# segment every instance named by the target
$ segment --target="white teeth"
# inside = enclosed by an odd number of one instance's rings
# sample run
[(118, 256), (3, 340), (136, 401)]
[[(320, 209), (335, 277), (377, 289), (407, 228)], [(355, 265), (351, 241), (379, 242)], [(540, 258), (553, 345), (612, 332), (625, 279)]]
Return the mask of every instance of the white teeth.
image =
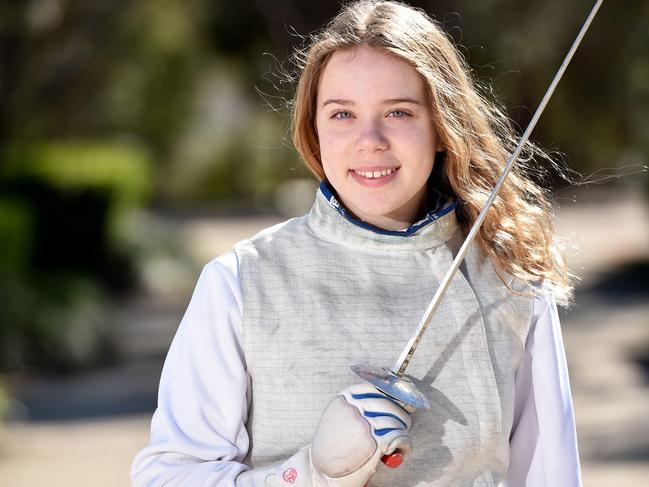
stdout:
[(387, 170), (377, 171), (364, 171), (354, 170), (355, 173), (360, 176), (371, 179), (389, 175), (396, 171), (396, 169), (385, 169)]

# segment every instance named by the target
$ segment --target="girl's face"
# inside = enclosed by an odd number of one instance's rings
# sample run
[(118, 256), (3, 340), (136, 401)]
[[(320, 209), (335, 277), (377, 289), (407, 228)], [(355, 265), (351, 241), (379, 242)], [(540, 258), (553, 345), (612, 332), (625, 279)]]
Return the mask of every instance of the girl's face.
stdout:
[(319, 139), (322, 165), (326, 176), (346, 208), (363, 221), (383, 229), (404, 230), (420, 216), (426, 202), (426, 184), (432, 170), (435, 153), (439, 148), (423, 79), (409, 63), (373, 47), (361, 46), (352, 50), (338, 51), (332, 55), (321, 76), (317, 99), (316, 125)]

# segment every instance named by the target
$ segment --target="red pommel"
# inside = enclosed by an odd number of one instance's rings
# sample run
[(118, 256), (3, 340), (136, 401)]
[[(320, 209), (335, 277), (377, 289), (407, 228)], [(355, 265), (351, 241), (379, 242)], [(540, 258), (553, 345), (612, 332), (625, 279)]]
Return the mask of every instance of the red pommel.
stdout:
[(393, 469), (399, 467), (403, 462), (404, 456), (399, 452), (393, 452), (393, 453), (383, 456), (381, 460), (388, 467)]

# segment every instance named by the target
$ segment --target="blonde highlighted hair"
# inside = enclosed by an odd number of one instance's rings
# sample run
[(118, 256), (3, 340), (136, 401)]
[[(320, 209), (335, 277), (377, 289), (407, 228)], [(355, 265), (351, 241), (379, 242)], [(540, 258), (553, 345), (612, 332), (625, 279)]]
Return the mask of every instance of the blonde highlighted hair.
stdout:
[[(435, 128), (445, 149), (444, 157), (436, 159), (437, 188), (459, 201), (458, 220), (466, 233), (474, 222), (501, 174), (507, 159), (517, 142), (511, 123), (503, 110), (480, 93), (466, 62), (441, 27), (422, 11), (397, 2), (387, 1), (362, 0), (347, 4), (328, 26), (311, 38), (309, 45), (298, 53), (298, 63), (301, 70), (293, 105), (293, 140), (296, 148), (310, 170), (320, 179), (326, 179), (321, 162), (316, 123), (316, 102), (319, 82), (324, 69), (333, 52), (365, 45), (380, 49), (410, 63), (420, 74), (427, 88)], [(540, 285), (553, 294), (559, 302), (566, 303), (571, 293), (569, 274), (563, 261), (552, 220), (552, 207), (545, 192), (528, 177), (534, 156), (539, 156), (551, 162), (545, 153), (533, 144), (528, 143), (490, 210), (476, 240), (483, 252), (490, 257), (504, 282), (506, 273), (536, 287)]]

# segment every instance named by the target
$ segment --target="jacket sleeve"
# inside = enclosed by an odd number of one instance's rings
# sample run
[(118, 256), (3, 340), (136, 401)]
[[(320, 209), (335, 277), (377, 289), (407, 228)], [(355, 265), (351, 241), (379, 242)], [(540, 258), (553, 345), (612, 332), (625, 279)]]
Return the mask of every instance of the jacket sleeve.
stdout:
[(169, 350), (161, 375), (157, 408), (152, 419), (150, 441), (135, 457), (131, 472), (132, 486), (234, 486), (236, 476), (247, 468), (242, 462), (248, 450), (249, 440), (245, 425), (247, 419), (249, 384), (241, 343), (241, 296), (236, 255), (230, 252), (206, 265), (201, 274), (188, 307)]
[(516, 374), (514, 422), (510, 439), (510, 462), (506, 485), (512, 487), (581, 487), (581, 477), (575, 424), (567, 366), (557, 308), (552, 298), (540, 296), (535, 299), (533, 322), (529, 332), (523, 359)]

